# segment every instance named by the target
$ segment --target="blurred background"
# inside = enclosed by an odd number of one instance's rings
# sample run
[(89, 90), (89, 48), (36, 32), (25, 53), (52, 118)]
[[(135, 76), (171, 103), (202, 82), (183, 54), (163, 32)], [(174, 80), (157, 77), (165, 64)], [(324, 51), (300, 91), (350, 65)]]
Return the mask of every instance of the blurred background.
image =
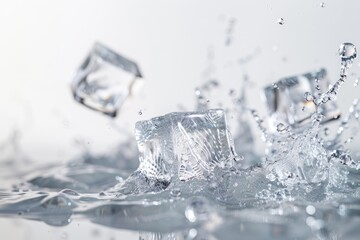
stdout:
[[(258, 110), (263, 117), (267, 114), (261, 95), (263, 87), (283, 77), (299, 74), (322, 67), (327, 68), (332, 82), (337, 81), (341, 62), (337, 52), (340, 43), (349, 42), (360, 47), (360, 33), (357, 29), (360, 2), (355, 0), (340, 1), (330, 0), (323, 1), (313, 0), (292, 1), (286, 0), (231, 1), (199, 0), (194, 1), (166, 0), (109, 0), (105, 1), (87, 0), (70, 1), (22, 0), (0, 1), (0, 109), (1, 113), (0, 130), (0, 144), (15, 138), (17, 145), (17, 154), (24, 154), (29, 160), (19, 164), (65, 163), (82, 151), (82, 143), (97, 152), (105, 152), (115, 147), (121, 139), (132, 137), (135, 122), (175, 111), (194, 110), (195, 104), (194, 89), (210, 79), (217, 79), (220, 83), (220, 89), (227, 93), (230, 88), (240, 91), (244, 77), (250, 80), (247, 96), (249, 105)], [(101, 42), (138, 63), (144, 76), (144, 84), (137, 94), (126, 101), (117, 118), (113, 119), (84, 107), (73, 100), (69, 86), (73, 74), (88, 53), (95, 41)], [(87, 227), (79, 228), (72, 224), (64, 237), (60, 229), (54, 230), (42, 223), (12, 221), (0, 219), (0, 239), (76, 239), (80, 237), (112, 239), (139, 239), (135, 233), (128, 233), (125, 238), (119, 230), (107, 235), (89, 234), (90, 223), (82, 223)], [(356, 60), (349, 79), (344, 85), (338, 97), (338, 106), (345, 113), (355, 97), (359, 97), (358, 89), (353, 86), (360, 69)], [(7, 161), (5, 146), (0, 161)], [(5, 175), (4, 169), (0, 169), (0, 175)], [(283, 17), (283, 25), (277, 22)], [(258, 139), (261, 133), (254, 131)]]

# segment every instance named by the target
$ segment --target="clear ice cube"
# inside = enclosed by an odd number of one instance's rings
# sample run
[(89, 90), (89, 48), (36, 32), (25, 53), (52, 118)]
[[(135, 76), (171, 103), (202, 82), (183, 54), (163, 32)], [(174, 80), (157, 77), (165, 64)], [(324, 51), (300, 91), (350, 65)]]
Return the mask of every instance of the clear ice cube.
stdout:
[[(294, 128), (300, 128), (311, 123), (311, 115), (316, 111), (316, 107), (311, 98), (305, 97), (307, 92), (311, 94), (311, 95), (316, 97), (321, 93), (327, 92), (329, 88), (330, 84), (326, 69), (321, 69), (318, 71), (310, 72), (300, 75), (284, 78), (275, 83), (265, 87), (264, 92), (267, 106), (270, 117), (269, 122), (271, 132), (276, 132), (276, 127), (278, 123), (281, 123), (292, 126)], [(335, 102), (333, 101), (328, 104), (319, 106), (320, 113), (324, 115), (323, 123), (339, 117), (340, 113)]]
[(90, 52), (75, 74), (71, 86), (74, 97), (77, 101), (90, 108), (108, 115), (114, 117), (116, 116), (117, 112), (130, 93), (134, 84), (137, 79), (142, 77), (142, 75), (137, 64), (134, 62), (122, 56), (105, 46), (99, 43), (95, 43), (95, 44)]
[(227, 161), (231, 156), (231, 146), (224, 113), (222, 110), (209, 110), (204, 113), (188, 113), (175, 117), (173, 121), (173, 125), (172, 141), (174, 145), (174, 153), (176, 161), (179, 165), (177, 170), (180, 180), (187, 180), (193, 178), (202, 178), (212, 173), (215, 166), (220, 163)]
[(221, 162), (228, 160), (231, 154), (231, 146), (227, 130), (225, 116), (223, 110), (216, 109), (202, 112), (171, 113), (161, 117), (154, 118), (148, 121), (144, 121), (136, 123), (136, 136), (138, 143), (140, 155), (140, 169), (145, 175), (153, 177), (170, 174), (170, 176), (178, 176), (180, 180), (187, 180), (193, 178), (202, 178), (211, 173), (215, 166)]
[[(159, 186), (165, 188), (173, 181), (186, 181), (192, 179), (203, 179), (212, 174), (214, 167), (232, 159), (233, 147), (228, 131), (224, 111), (220, 109), (213, 109), (202, 112), (182, 112), (172, 113), (145, 121), (136, 122), (136, 138), (138, 143), (140, 164), (138, 170), (119, 187), (115, 187), (126, 193), (135, 193), (147, 191), (155, 191), (159, 190)], [(151, 185), (145, 189), (145, 185)]]

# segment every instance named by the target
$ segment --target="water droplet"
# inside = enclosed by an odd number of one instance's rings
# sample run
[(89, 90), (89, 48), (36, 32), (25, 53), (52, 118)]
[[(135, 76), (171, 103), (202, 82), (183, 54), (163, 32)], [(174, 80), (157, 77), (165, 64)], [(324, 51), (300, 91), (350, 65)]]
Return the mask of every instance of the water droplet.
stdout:
[(279, 89), (279, 86), (275, 83), (273, 83), (272, 86), (274, 89)]
[(59, 193), (61, 193), (73, 196), (79, 196), (79, 192), (78, 194), (76, 191), (69, 189), (64, 189)]
[(314, 97), (313, 96), (310, 92), (305, 92), (304, 97), (305, 100), (308, 101), (313, 101)]
[(138, 115), (142, 115), (143, 114), (142, 110), (139, 110)]
[(235, 156), (234, 159), (235, 162), (239, 162), (244, 160), (244, 157), (242, 156)]
[(196, 96), (200, 96), (201, 94), (201, 93), (200, 89), (196, 88), (195, 90), (195, 94)]
[(329, 128), (325, 127), (327, 128), (324, 128), (324, 135), (327, 136), (331, 133), (330, 132)]
[(59, 195), (51, 196), (50, 196), (42, 200), (41, 205), (45, 208), (53, 211), (57, 211), (61, 210), (62, 211), (66, 211), (74, 207), (72, 201), (63, 194), (57, 194)]
[(283, 25), (284, 25), (284, 19), (283, 18), (279, 18), (278, 20), (278, 24)]
[(181, 190), (179, 188), (175, 188), (170, 191), (170, 195), (174, 197), (179, 197), (181, 194)]
[(354, 87), (357, 87), (359, 82), (359, 78), (356, 78), (354, 82)]
[(275, 181), (276, 180), (276, 176), (272, 173), (271, 173), (266, 176), (270, 181)]
[(324, 8), (325, 7), (325, 3), (323, 2), (321, 2), (320, 5), (320, 7)]
[(323, 119), (324, 116), (320, 114), (316, 113), (315, 113), (311, 115), (311, 118), (312, 122), (316, 122), (320, 123)]
[(310, 215), (314, 215), (316, 211), (316, 208), (312, 205), (308, 205), (306, 208), (306, 213)]
[(345, 144), (351, 143), (353, 141), (353, 137), (349, 137), (344, 143)]
[(116, 176), (115, 178), (118, 182), (122, 182), (125, 180), (120, 176)]
[(288, 128), (285, 124), (281, 123), (280, 122), (277, 126), (277, 131), (280, 132), (285, 132), (289, 129)]
[(103, 197), (107, 195), (106, 194), (105, 192), (101, 192), (100, 191), (99, 196)]
[(196, 198), (198, 199), (191, 200), (193, 201), (187, 206), (185, 211), (185, 215), (188, 220), (188, 221), (193, 222), (205, 220), (208, 218), (209, 212), (209, 208), (207, 202), (200, 198)]
[(357, 55), (357, 51), (355, 46), (351, 43), (344, 43), (340, 45), (338, 52), (342, 60), (342, 61), (346, 62), (350, 61), (351, 62), (355, 59)]

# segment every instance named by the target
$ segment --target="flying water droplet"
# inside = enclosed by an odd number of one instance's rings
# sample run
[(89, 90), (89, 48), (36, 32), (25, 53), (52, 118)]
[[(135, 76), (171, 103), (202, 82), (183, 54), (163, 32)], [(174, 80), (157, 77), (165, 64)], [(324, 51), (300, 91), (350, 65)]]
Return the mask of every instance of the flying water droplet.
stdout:
[(196, 88), (195, 90), (195, 94), (196, 96), (200, 96), (201, 94), (201, 93), (200, 89)]
[(142, 115), (143, 114), (142, 110), (139, 110), (138, 115)]
[(325, 3), (323, 2), (321, 2), (320, 5), (320, 7), (324, 8), (325, 7)]
[(354, 87), (357, 87), (359, 83), (359, 78), (356, 78), (354, 82)]
[(340, 77), (335, 83), (326, 93), (322, 94), (320, 98), (316, 100), (316, 105), (321, 105), (331, 100), (335, 100), (339, 90), (347, 78), (347, 71), (348, 71), (357, 55), (356, 47), (351, 43), (344, 43), (340, 45), (338, 52), (341, 58), (341, 62)]
[(310, 92), (305, 92), (304, 97), (305, 100), (308, 101), (313, 101), (314, 97), (313, 96)]
[(340, 45), (338, 52), (341, 58), (341, 60), (347, 62), (347, 61), (351, 61), (352, 62), (357, 56), (357, 51), (355, 46), (351, 43), (344, 43)]
[(283, 25), (284, 25), (284, 19), (283, 18), (279, 18), (278, 20), (278, 24)]

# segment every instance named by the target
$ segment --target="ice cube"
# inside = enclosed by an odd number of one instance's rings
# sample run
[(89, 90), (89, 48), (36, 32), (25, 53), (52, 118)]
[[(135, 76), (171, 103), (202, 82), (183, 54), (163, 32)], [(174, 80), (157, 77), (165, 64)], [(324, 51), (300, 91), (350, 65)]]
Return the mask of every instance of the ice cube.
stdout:
[(225, 117), (223, 110), (217, 109), (204, 112), (196, 113), (187, 113), (173, 117), (173, 126), (172, 139), (175, 158), (179, 168), (177, 170), (180, 180), (187, 180), (193, 178), (199, 179), (211, 174), (216, 165), (225, 162), (231, 158), (231, 151), (232, 145), (228, 133)]
[(137, 64), (134, 62), (122, 56), (105, 46), (96, 42), (89, 54), (76, 72), (71, 85), (72, 91), (75, 99), (79, 102), (90, 108), (108, 115), (114, 117), (116, 116), (117, 112), (128, 96), (131, 92), (133, 86), (137, 79), (142, 77), (142, 75)]
[[(329, 89), (330, 83), (325, 69), (321, 69), (318, 71), (311, 72), (300, 75), (284, 78), (275, 83), (265, 87), (264, 92), (267, 106), (270, 117), (269, 120), (270, 130), (275, 133), (278, 122), (287, 125), (289, 125), (294, 128), (300, 128), (310, 123), (311, 121), (311, 116), (316, 110), (316, 106), (311, 100), (305, 98), (305, 94), (309, 93), (317, 98), (320, 93), (325, 93)], [(324, 118), (323, 122), (327, 122), (331, 120), (339, 118), (340, 113), (335, 102), (333, 101), (328, 104), (319, 106), (321, 114), (323, 114)]]
[[(159, 185), (165, 188), (173, 181), (186, 181), (192, 179), (203, 179), (212, 174), (215, 167), (219, 164), (224, 163), (232, 158), (233, 148), (228, 132), (224, 111), (220, 109), (212, 109), (202, 112), (182, 112), (172, 113), (145, 121), (136, 122), (136, 138), (138, 143), (140, 164), (138, 169), (119, 189), (127, 193), (159, 190)], [(151, 185), (149, 189), (144, 189), (142, 185)], [(144, 181), (147, 183), (136, 184), (135, 181)], [(127, 189), (128, 185), (132, 190)]]

